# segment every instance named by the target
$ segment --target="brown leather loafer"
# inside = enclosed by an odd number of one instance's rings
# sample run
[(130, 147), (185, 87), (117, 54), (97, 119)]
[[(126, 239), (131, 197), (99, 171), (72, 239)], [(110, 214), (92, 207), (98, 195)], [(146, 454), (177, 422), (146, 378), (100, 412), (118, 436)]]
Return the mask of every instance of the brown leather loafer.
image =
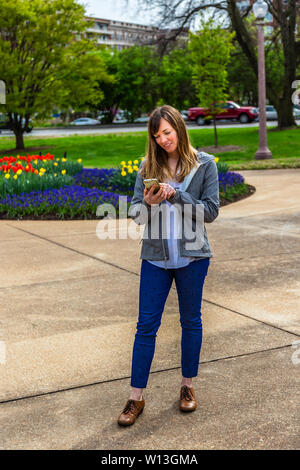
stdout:
[(118, 419), (118, 424), (122, 426), (129, 426), (133, 424), (137, 418), (143, 411), (145, 405), (145, 401), (143, 397), (142, 396), (142, 400), (139, 401), (130, 399), (128, 400), (124, 409)]
[(180, 410), (183, 411), (193, 411), (196, 409), (197, 405), (194, 389), (185, 385), (181, 387), (180, 394)]

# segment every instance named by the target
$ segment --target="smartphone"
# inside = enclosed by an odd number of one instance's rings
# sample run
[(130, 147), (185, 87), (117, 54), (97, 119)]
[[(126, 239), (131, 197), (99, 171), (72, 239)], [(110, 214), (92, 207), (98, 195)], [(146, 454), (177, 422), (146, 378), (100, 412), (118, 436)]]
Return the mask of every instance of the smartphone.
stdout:
[(144, 184), (147, 189), (150, 190), (153, 185), (155, 185), (155, 189), (153, 193), (155, 194), (159, 191), (160, 187), (160, 185), (157, 179), (156, 178), (152, 178), (150, 179), (144, 179)]

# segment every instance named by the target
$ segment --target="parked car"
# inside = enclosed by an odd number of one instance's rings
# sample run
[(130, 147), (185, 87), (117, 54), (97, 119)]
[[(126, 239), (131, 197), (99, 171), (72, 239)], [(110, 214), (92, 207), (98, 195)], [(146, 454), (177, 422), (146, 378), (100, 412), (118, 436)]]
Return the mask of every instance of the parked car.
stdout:
[(125, 111), (121, 110), (119, 110), (115, 116), (115, 117), (113, 121), (113, 123), (126, 123), (128, 122), (126, 118), (125, 117)]
[(144, 114), (134, 120), (134, 122), (141, 123), (147, 123), (149, 120), (149, 116), (146, 114)]
[[(277, 112), (274, 106), (270, 105), (267, 105), (266, 108), (266, 119), (269, 120), (277, 120)], [(258, 110), (258, 115), (259, 113), (259, 108)]]
[(187, 121), (188, 119), (188, 110), (181, 110), (180, 113), (184, 120)]
[[(266, 108), (266, 119), (269, 120), (276, 120), (278, 119), (278, 115), (276, 110), (274, 106), (272, 105), (267, 105)], [(295, 119), (300, 119), (300, 107), (299, 110), (296, 104), (293, 108), (293, 112)], [(259, 115), (259, 109), (257, 109), (258, 115)], [(259, 116), (257, 117), (259, 118)]]
[[(116, 115), (113, 121), (115, 123), (126, 123), (129, 121), (126, 119), (126, 115), (124, 110), (120, 110)], [(134, 123), (147, 123), (149, 120), (149, 116), (146, 114), (142, 114), (142, 115), (134, 120)]]
[[(0, 118), (0, 133), (2, 129), (3, 130), (12, 130), (12, 127), (10, 126), (9, 119), (7, 115), (1, 115)], [(31, 132), (33, 128), (32, 123), (32, 119), (30, 119), (29, 122), (28, 126), (26, 127), (25, 132), (29, 133)], [(23, 118), (22, 120), (22, 124), (24, 127), (25, 123), (25, 118)]]
[[(248, 123), (253, 121), (257, 118), (258, 114), (257, 109), (253, 107), (249, 106), (241, 106), (232, 101), (228, 101), (219, 105), (223, 109), (222, 113), (218, 114), (216, 117), (217, 120), (223, 119), (234, 120), (238, 120), (242, 123)], [(188, 121), (195, 121), (199, 125), (203, 125), (212, 121), (212, 118), (205, 119), (206, 117), (211, 116), (209, 111), (207, 108), (199, 107), (188, 108)]]
[(70, 124), (75, 125), (95, 125), (100, 124), (100, 121), (97, 119), (95, 119), (83, 117), (84, 118), (78, 118), (71, 122)]

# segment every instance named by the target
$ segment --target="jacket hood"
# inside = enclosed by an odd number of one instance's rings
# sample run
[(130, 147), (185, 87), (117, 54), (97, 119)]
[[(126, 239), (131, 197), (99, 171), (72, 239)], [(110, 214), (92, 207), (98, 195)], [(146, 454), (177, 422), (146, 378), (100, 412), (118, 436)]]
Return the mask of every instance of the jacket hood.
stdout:
[(216, 157), (214, 155), (206, 153), (207, 152), (199, 151), (198, 154), (199, 162), (203, 164), (204, 164), (210, 161), (215, 159)]

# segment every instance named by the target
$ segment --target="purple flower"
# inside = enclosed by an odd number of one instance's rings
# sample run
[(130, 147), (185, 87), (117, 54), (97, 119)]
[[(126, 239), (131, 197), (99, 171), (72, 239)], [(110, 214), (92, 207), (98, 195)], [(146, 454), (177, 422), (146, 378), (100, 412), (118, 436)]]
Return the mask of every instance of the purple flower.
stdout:
[(239, 184), (244, 183), (244, 177), (238, 173), (234, 172), (227, 172), (225, 173), (219, 173), (219, 181), (220, 189), (223, 188), (224, 192), (229, 188), (235, 185)]

